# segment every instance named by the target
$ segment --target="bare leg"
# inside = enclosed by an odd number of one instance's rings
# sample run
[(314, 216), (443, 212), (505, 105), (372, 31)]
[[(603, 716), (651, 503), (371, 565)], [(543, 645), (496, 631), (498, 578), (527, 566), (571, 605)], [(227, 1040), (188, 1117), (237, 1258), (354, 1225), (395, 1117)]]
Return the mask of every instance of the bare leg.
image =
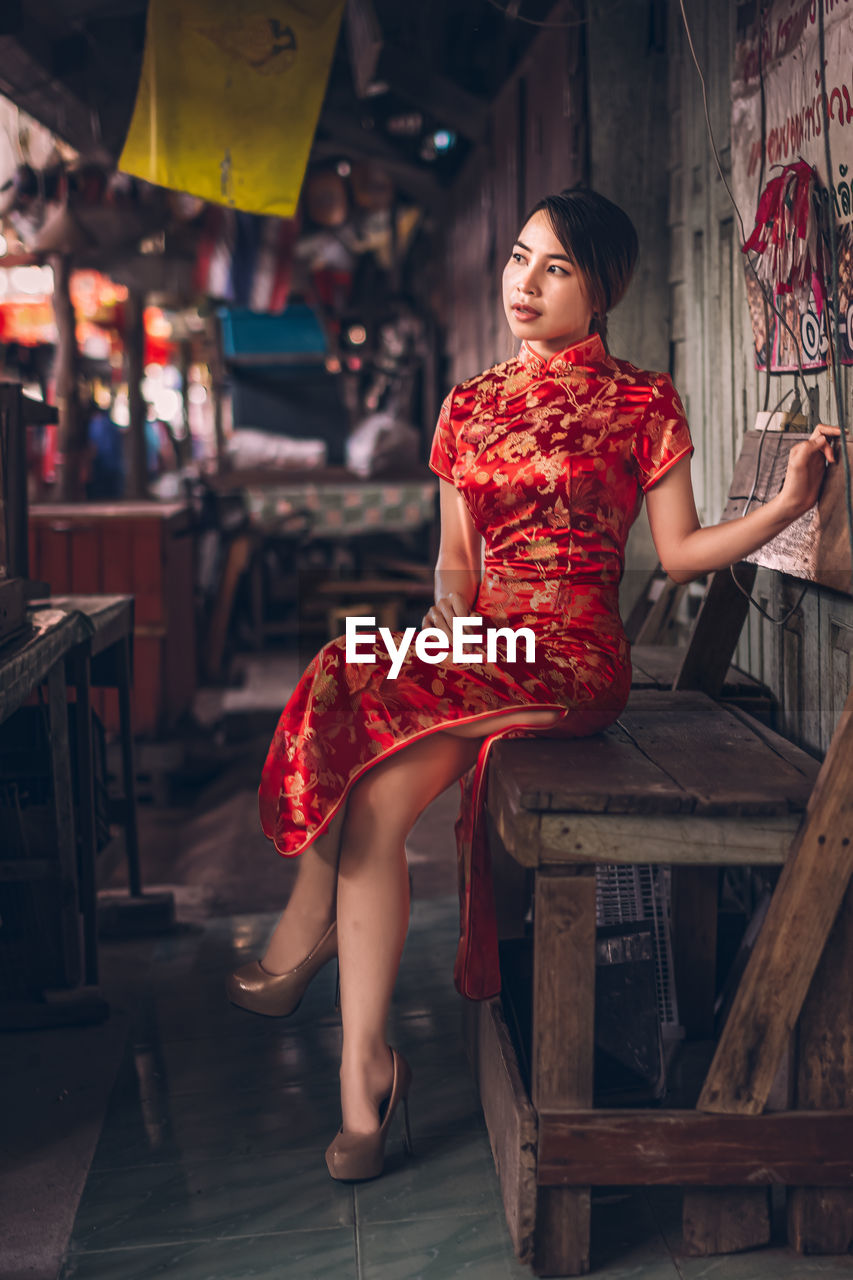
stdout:
[(561, 718), (558, 712), (542, 709), (529, 711), (515, 710), (490, 719), (486, 722), (475, 722), (447, 728), (444, 732), (457, 737), (469, 739), (474, 738), (480, 739), (507, 728), (531, 726), (545, 727), (556, 722)]
[(437, 732), (381, 762), (362, 777), (351, 791), (341, 846), (337, 903), (343, 1033), (341, 1096), (344, 1129), (366, 1134), (379, 1128), (378, 1105), (391, 1086), (392, 1061), (385, 1037), (388, 1012), (408, 926), (409, 892), (404, 841), (416, 818), (430, 802), (474, 763), (480, 743)]
[(314, 947), (334, 919), (338, 861), (342, 828), (347, 806), (345, 802), (339, 809), (326, 831), (298, 856), (298, 872), (286, 907), (275, 928), (261, 962), (264, 969), (273, 974), (285, 973), (299, 964)]

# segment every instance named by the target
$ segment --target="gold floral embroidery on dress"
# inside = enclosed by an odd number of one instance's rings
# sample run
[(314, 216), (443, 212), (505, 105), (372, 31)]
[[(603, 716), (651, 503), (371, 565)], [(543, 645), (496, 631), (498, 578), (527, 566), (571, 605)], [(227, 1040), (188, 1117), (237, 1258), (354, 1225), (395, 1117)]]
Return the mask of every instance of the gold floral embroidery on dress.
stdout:
[[(431, 469), (456, 487), (485, 543), (484, 571), (471, 609), (489, 628), (526, 626), (535, 634), (535, 659), (528, 662), (522, 644), (513, 662), (499, 649), (498, 661), (474, 666), (423, 662), (411, 646), (395, 679), (390, 679), (390, 656), (377, 644), (374, 663), (347, 664), (343, 637), (329, 642), (309, 665), (283, 711), (264, 768), (259, 795), (263, 829), (283, 854), (300, 853), (328, 823), (361, 773), (415, 738), (466, 721), (484, 722), (513, 708), (549, 708), (562, 714), (557, 730), (571, 737), (595, 733), (613, 722), (626, 703), (631, 680), (630, 649), (619, 614), (618, 593), (628, 532), (642, 502), (642, 492), (692, 447), (683, 409), (670, 379), (610, 357), (596, 334), (545, 360), (523, 344), (518, 356), (456, 386), (443, 402), (430, 453)], [(485, 746), (463, 789), (463, 808), (457, 827), (462, 907), (456, 977), (459, 990), (476, 999), (499, 988), (496, 953), (480, 932), (489, 916), (488, 848), (478, 816), (487, 751)]]

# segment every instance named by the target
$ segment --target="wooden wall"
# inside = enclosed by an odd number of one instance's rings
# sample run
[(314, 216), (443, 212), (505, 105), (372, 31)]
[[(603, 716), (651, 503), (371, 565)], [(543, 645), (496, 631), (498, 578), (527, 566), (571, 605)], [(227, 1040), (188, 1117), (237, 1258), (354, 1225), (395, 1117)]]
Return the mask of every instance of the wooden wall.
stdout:
[[(503, 314), (500, 285), (502, 271), (526, 210), (545, 194), (587, 179), (585, 90), (584, 25), (542, 31), (492, 106), (488, 140), (471, 158), (448, 200), (444, 245), (443, 317), (446, 327), (447, 383), (448, 387), (515, 353), (516, 345)], [(579, 15), (579, 5), (571, 0), (554, 10), (554, 17), (570, 21)]]
[[(697, 448), (693, 462), (693, 480), (700, 517), (705, 524), (719, 520), (743, 431), (754, 425), (756, 412), (764, 405), (765, 375), (755, 372), (737, 218), (716, 169), (708, 140), (699, 78), (688, 48), (678, 4), (669, 5), (668, 59), (670, 307), (673, 376), (685, 402)], [(853, 679), (853, 598), (809, 584), (797, 609), (783, 626), (774, 625), (752, 608), (737, 653), (738, 664), (767, 683), (778, 700), (780, 727), (799, 744), (820, 754), (825, 751)], [(730, 83), (737, 6), (735, 0), (691, 0), (688, 11), (695, 48), (707, 81), (711, 121), (727, 178), (730, 172)], [(775, 618), (783, 616), (798, 598), (804, 585), (800, 579), (761, 569), (753, 594)], [(807, 376), (808, 384), (819, 388), (821, 420), (836, 421), (828, 373)], [(771, 376), (770, 408), (793, 383), (787, 375)], [(850, 376), (845, 377), (845, 401), (850, 419)]]
[[(524, 212), (540, 195), (584, 179), (624, 206), (639, 228), (641, 253), (636, 280), (610, 323), (613, 352), (643, 366), (670, 370), (684, 399), (696, 445), (692, 474), (700, 517), (706, 525), (720, 518), (743, 431), (752, 426), (764, 399), (764, 377), (755, 372), (736, 217), (715, 168), (704, 118), (700, 83), (684, 39), (679, 6), (651, 0), (587, 0), (588, 21), (579, 27), (542, 31), (492, 107), (489, 140), (473, 156), (447, 201), (439, 308), (445, 332), (445, 388), (514, 353), (516, 345), (503, 318), (499, 277)], [(798, 743), (818, 753), (825, 751), (853, 677), (853, 599), (810, 585), (790, 620), (780, 628), (752, 609), (737, 653), (737, 663), (767, 683), (778, 700), (780, 727)], [(697, 53), (707, 78), (711, 119), (725, 168), (730, 166), (730, 82), (737, 0), (692, 0), (688, 7)], [(621, 607), (626, 611), (655, 556), (644, 514), (640, 516), (630, 538)], [(760, 569), (754, 594), (775, 618), (786, 612), (802, 591), (802, 581)], [(823, 420), (834, 420), (828, 374), (808, 378), (819, 387)], [(792, 385), (789, 377), (772, 376), (771, 405)], [(580, 10), (569, 1), (552, 16), (569, 19)], [(849, 376), (844, 387), (850, 415)]]

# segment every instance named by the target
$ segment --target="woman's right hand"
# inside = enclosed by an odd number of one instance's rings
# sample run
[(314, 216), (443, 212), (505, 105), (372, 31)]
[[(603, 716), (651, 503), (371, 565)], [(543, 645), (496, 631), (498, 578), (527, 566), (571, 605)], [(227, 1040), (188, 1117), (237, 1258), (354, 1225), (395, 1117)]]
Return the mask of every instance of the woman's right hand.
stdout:
[(422, 621), (422, 629), (428, 627), (435, 628), (443, 632), (448, 640), (452, 642), (452, 618), (457, 617), (471, 617), (471, 607), (462, 595), (456, 591), (440, 597), (427, 611)]

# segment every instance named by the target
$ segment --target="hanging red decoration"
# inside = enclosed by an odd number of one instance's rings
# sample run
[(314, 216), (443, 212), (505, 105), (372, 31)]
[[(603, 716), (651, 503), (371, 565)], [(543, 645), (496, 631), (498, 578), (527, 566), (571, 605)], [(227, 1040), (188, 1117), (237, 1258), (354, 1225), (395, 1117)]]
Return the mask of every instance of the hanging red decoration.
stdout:
[(742, 248), (744, 253), (754, 251), (759, 257), (755, 267), (759, 279), (773, 293), (809, 293), (814, 273), (824, 280), (824, 257), (820, 227), (820, 205), (819, 182), (816, 170), (804, 160), (781, 167), (780, 173), (769, 181), (760, 197), (754, 229)]

